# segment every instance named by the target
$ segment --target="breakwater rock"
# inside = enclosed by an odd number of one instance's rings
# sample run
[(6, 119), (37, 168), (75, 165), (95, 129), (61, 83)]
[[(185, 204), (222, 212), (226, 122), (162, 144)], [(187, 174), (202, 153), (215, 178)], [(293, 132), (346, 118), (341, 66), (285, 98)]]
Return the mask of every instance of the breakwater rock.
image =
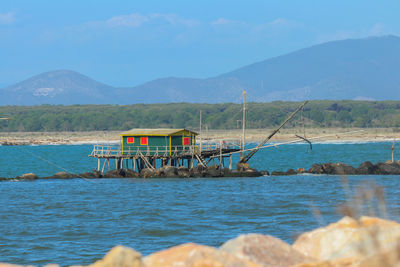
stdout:
[(254, 169), (250, 168), (238, 170), (234, 170), (219, 168), (219, 166), (214, 165), (209, 167), (197, 166), (191, 169), (182, 166), (180, 167), (167, 166), (157, 169), (146, 168), (141, 170), (140, 173), (135, 172), (129, 169), (125, 169), (111, 170), (105, 173), (95, 170), (92, 172), (86, 172), (79, 174), (75, 174), (64, 172), (59, 172), (51, 176), (40, 177), (33, 173), (29, 173), (13, 178), (0, 178), (0, 181), (20, 180), (25, 181), (31, 181), (41, 179), (67, 179), (82, 178), (86, 179), (107, 178), (178, 178), (205, 177), (203, 178), (212, 177), (216, 178), (221, 177), (257, 177), (262, 176), (268, 173), (267, 171), (260, 172)]
[(286, 171), (273, 171), (270, 175), (275, 176), (293, 175), (305, 173), (316, 174), (339, 175), (400, 175), (400, 162), (396, 162), (388, 161), (384, 163), (378, 163), (374, 164), (368, 161), (361, 163), (358, 167), (354, 167), (347, 164), (341, 163), (333, 163), (313, 164), (311, 168), (307, 170), (303, 168), (300, 168), (296, 170), (290, 169)]
[[(400, 225), (396, 222), (373, 217), (362, 217), (358, 219), (345, 217), (337, 222), (302, 234), (297, 239), (292, 245), (272, 236), (257, 234), (245, 234), (224, 243), (219, 248), (192, 243), (181, 244), (143, 257), (139, 252), (127, 247), (117, 246), (110, 250), (103, 258), (88, 266), (93, 267), (123, 267), (127, 266), (138, 267), (172, 267), (176, 266), (189, 267), (266, 267), (274, 266), (283, 267), (289, 266), (296, 267), (325, 267), (329, 266), (342, 267), (358, 266), (363, 267), (392, 266), (400, 266), (400, 252), (399, 248), (400, 238)], [(0, 267), (19, 267), (21, 266), (0, 263)], [(53, 267), (58, 265), (52, 263)]]

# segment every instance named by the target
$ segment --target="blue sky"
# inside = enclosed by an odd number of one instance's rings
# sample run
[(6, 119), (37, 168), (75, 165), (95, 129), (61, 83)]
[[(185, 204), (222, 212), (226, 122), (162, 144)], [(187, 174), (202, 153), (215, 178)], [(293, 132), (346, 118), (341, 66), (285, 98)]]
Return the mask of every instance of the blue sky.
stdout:
[(202, 78), (215, 76), (249, 64), (323, 42), (335, 40), (392, 34), (400, 35), (400, 21), (397, 16), (400, 9), (400, 1), (343, 0), (329, 1), (292, 0), (258, 1), (254, 0), (240, 1), (225, 0), (181, 1), (128, 1), (116, 0), (112, 1), (92, 0), (79, 1), (1, 0), (0, 7), (0, 87), (12, 84), (42, 72), (58, 69), (69, 69), (77, 71), (104, 83), (116, 86), (133, 86), (153, 79), (172, 76)]

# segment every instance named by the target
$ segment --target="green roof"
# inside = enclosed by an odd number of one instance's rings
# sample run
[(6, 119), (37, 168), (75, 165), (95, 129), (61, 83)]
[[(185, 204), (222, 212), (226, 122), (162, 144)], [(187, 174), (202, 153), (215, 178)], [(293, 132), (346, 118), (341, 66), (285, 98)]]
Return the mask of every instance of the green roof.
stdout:
[(192, 134), (197, 135), (198, 135), (196, 132), (189, 130), (183, 128), (179, 129), (160, 128), (156, 129), (142, 129), (136, 128), (125, 132), (121, 133), (121, 136), (130, 135), (139, 135), (143, 136), (154, 135), (167, 136), (177, 134), (181, 132), (186, 131)]

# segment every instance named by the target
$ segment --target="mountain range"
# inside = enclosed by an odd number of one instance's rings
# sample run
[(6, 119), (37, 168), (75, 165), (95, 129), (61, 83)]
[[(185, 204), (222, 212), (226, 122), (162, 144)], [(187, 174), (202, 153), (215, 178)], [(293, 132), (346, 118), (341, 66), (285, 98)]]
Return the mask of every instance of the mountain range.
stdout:
[(352, 39), (328, 42), (303, 49), (284, 55), (268, 59), (213, 77), (202, 79), (171, 77), (156, 79), (140, 85), (132, 87), (117, 88), (94, 80), (82, 74), (69, 70), (57, 70), (40, 74), (13, 85), (0, 89), (0, 105), (81, 104), (125, 104), (148, 103), (189, 102), (215, 103), (220, 102), (238, 102), (243, 89), (248, 91), (248, 101), (265, 102), (280, 100), (289, 101), (300, 101), (306, 99), (321, 99), (340, 100), (344, 99), (367, 100), (400, 100), (400, 37), (390, 35), (386, 36), (360, 39)]

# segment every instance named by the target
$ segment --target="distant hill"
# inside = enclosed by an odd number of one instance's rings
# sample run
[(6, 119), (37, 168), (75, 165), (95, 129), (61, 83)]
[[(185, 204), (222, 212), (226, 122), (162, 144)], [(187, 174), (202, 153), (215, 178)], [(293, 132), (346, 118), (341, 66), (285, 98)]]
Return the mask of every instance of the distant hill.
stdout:
[(114, 87), (100, 83), (86, 76), (76, 72), (68, 70), (57, 70), (40, 74), (18, 83), (0, 90), (0, 104), (5, 105), (28, 105), (51, 104), (62, 104), (66, 105), (75, 104), (96, 104), (107, 103), (114, 93), (115, 89)]
[(255, 63), (221, 75), (205, 79), (181, 78), (173, 77), (157, 79), (138, 86), (126, 88), (117, 88), (97, 82), (85, 76), (75, 72), (65, 70), (44, 73), (19, 83), (0, 90), (0, 104), (34, 105), (43, 103), (50, 104), (124, 104), (147, 103), (186, 102), (203, 102), (207, 103), (226, 102), (237, 102), (243, 89), (248, 90), (248, 101), (266, 102), (278, 100), (295, 101), (306, 99), (327, 99), (338, 100), (345, 99), (368, 100), (381, 100), (400, 99), (400, 38), (396, 36), (385, 36), (360, 39), (356, 39), (328, 42)]

